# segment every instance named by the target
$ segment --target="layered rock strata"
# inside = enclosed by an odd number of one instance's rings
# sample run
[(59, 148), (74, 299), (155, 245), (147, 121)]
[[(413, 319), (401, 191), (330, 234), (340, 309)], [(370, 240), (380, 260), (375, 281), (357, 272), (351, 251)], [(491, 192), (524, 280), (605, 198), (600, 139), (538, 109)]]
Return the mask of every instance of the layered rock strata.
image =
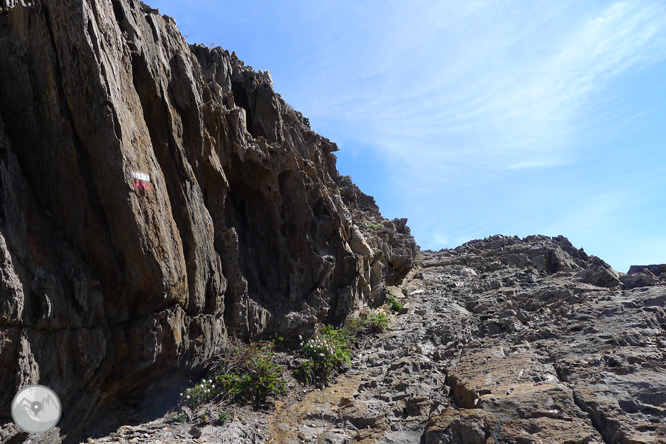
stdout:
[[(589, 444), (593, 443), (654, 444), (666, 442), (666, 341), (666, 285), (653, 285), (626, 289), (584, 282), (603, 270), (612, 276), (618, 275), (599, 259), (574, 248), (566, 239), (534, 236), (524, 239), (495, 236), (453, 249), (422, 253), (421, 266), (409, 274), (401, 289), (391, 290), (407, 306), (384, 333), (358, 337), (351, 368), (326, 387), (303, 386), (290, 378), (288, 395), (277, 400), (274, 409), (264, 412), (212, 403), (172, 413), (156, 420), (137, 425), (124, 425), (109, 434), (89, 440), (91, 444), (150, 442), (173, 444), (195, 442), (285, 443), (511, 444)], [(213, 420), (220, 411), (231, 413), (223, 424)], [(279, 353), (279, 360), (287, 366), (295, 357)], [(185, 423), (173, 421), (177, 413), (188, 417)], [(402, 288), (410, 295), (403, 298)]]
[(539, 443), (609, 443), (666, 443), (666, 285), (621, 289), (620, 275), (599, 259), (574, 248), (565, 238), (495, 236), (450, 250), (423, 253), (422, 265), (406, 280), (408, 314), (397, 316), (389, 331), (369, 340), (354, 360), (352, 369), (327, 388), (307, 394), (302, 400), (285, 401), (269, 430), (267, 443), (326, 442), (458, 444)]
[(389, 221), (381, 217), (375, 203), (335, 170), (336, 145), (312, 130), (307, 119), (287, 105), (273, 89), (270, 73), (254, 71), (227, 51), (186, 44), (172, 19), (135, 0), (4, 0), (0, 17), (0, 363), (0, 402), (1, 440), (17, 433), (9, 423), (9, 404), (18, 387), (39, 382), (56, 390), (67, 413), (53, 434), (73, 437), (97, 414), (120, 402), (141, 402), (178, 369), (201, 369), (230, 334), (243, 337), (308, 334), (321, 319), (337, 323), (364, 304), (381, 304), (383, 285), (398, 282), (409, 270), (417, 248), (403, 220)]

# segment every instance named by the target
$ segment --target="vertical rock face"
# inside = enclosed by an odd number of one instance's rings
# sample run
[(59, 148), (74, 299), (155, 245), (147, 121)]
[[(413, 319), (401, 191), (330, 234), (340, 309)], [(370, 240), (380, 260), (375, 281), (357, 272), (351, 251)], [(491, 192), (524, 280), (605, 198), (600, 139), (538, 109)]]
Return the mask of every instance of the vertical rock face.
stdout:
[[(204, 365), (229, 334), (248, 337), (270, 334), (295, 335), (312, 329), (317, 320), (339, 321), (361, 305), (380, 302), (383, 284), (399, 282), (410, 268), (416, 247), (404, 220), (383, 220), (373, 200), (336, 172), (335, 144), (311, 131), (308, 120), (288, 106), (273, 89), (269, 73), (254, 71), (225, 50), (187, 45), (172, 19), (135, 0), (2, 0), (0, 18), (0, 342), (0, 421), (10, 422), (9, 405), (18, 387), (39, 382), (56, 390), (68, 415), (61, 422), (63, 436), (87, 422), (97, 406), (142, 396), (171, 369), (192, 369)], [(6, 424), (0, 433), (6, 438), (16, 430)]]

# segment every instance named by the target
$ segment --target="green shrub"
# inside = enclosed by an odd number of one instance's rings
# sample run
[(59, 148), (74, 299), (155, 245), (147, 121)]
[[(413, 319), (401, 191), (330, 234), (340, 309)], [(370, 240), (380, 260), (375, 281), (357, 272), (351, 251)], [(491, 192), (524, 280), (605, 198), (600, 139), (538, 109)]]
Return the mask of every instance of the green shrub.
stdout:
[(225, 401), (245, 402), (249, 401), (262, 402), (270, 395), (279, 395), (285, 393), (285, 382), (281, 377), (283, 369), (280, 365), (274, 362), (274, 355), (268, 344), (245, 344), (239, 341), (231, 340), (227, 349), (222, 364), (220, 374), (215, 378), (219, 386), (220, 393)]
[(375, 230), (384, 228), (384, 225), (382, 224), (370, 224), (369, 223), (368, 228), (375, 229)]
[[(370, 332), (375, 333), (385, 331), (388, 327), (390, 319), (384, 312), (370, 314), (364, 319), (349, 316), (343, 326), (337, 329), (329, 325), (322, 325), (318, 334), (300, 342), (300, 353), (303, 358), (294, 374), (307, 384), (316, 383), (327, 383), (334, 374), (351, 365), (351, 347), (356, 341), (358, 336)], [(395, 301), (398, 305), (402, 305)]]
[(333, 345), (333, 354), (332, 358), (335, 365), (339, 367), (345, 365), (351, 365), (351, 354), (349, 346), (355, 339), (348, 329), (344, 327), (337, 329), (329, 325), (325, 325), (321, 327), (321, 333), (322, 337)]
[(215, 398), (219, 394), (219, 390), (215, 386), (212, 380), (208, 380), (204, 379), (198, 384), (191, 388), (186, 389), (186, 391), (181, 394), (181, 399), (184, 404), (192, 408)]
[(390, 318), (383, 312), (369, 313), (366, 318), (361, 318), (349, 317), (345, 323), (344, 329), (350, 337), (350, 343), (355, 342), (357, 337), (365, 334), (385, 331), (390, 323)]
[(353, 341), (353, 337), (347, 328), (336, 329), (331, 326), (325, 325), (320, 328), (320, 333), (306, 340), (301, 343), (301, 355), (305, 358), (294, 373), (306, 383), (323, 382), (328, 382), (331, 376), (342, 368), (351, 364), (351, 353), (349, 347)]
[(407, 288), (401, 288), (401, 290), (404, 296), (407, 297), (409, 296), (409, 292)]
[(403, 304), (396, 300), (395, 296), (393, 294), (389, 293), (386, 298), (387, 304), (391, 310), (395, 312), (399, 312), (403, 308)]
[(261, 403), (270, 395), (279, 395), (285, 393), (285, 382), (282, 378), (283, 368), (273, 361), (274, 355), (268, 344), (246, 344), (231, 339), (220, 362), (220, 373), (212, 379), (204, 379), (198, 384), (181, 394), (181, 402), (192, 408), (217, 398), (224, 402), (237, 402), (244, 403), (250, 401)]
[(173, 417), (172, 421), (175, 422), (182, 423), (187, 422), (188, 418), (188, 415), (184, 412), (182, 413), (177, 415)]
[(358, 334), (362, 333), (364, 327), (364, 323), (360, 318), (350, 316), (346, 320), (343, 328), (350, 340), (350, 343), (354, 343)]
[(218, 416), (218, 422), (221, 424), (225, 423), (229, 418), (229, 414), (225, 412), (221, 412)]
[(385, 314), (380, 312), (378, 313), (373, 313), (369, 315), (366, 322), (366, 326), (371, 330), (369, 331), (376, 333), (385, 331), (388, 327), (389, 323), (389, 317)]

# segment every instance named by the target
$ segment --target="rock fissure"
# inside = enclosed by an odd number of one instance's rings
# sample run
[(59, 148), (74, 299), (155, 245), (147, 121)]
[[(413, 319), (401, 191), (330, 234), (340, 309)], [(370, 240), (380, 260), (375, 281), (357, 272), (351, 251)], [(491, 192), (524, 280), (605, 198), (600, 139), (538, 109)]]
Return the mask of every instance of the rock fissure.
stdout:
[(598, 412), (595, 412), (593, 408), (589, 407), (579, 396), (578, 397), (575, 390), (573, 390), (573, 395), (574, 401), (581, 411), (588, 416), (591, 424), (597, 431), (602, 438), (605, 444), (614, 444), (613, 438), (608, 436), (608, 432), (604, 424), (604, 420), (603, 416), (600, 416)]
[[(104, 329), (108, 330), (123, 327), (129, 327), (155, 318), (162, 314), (170, 312), (177, 309), (181, 309), (185, 308), (178, 304), (173, 304), (163, 307), (160, 311), (153, 312), (144, 316), (112, 324), (107, 324), (71, 327), (71, 328), (50, 326), (42, 324), (38, 325), (22, 324), (3, 324), (2, 328), (6, 330), (12, 330), (22, 331), (29, 330), (39, 332), (46, 332), (50, 331), (55, 332), (60, 331), (65, 332), (69, 331), (71, 332), (83, 330), (91, 330)], [(210, 313), (202, 313), (193, 318), (204, 316)]]

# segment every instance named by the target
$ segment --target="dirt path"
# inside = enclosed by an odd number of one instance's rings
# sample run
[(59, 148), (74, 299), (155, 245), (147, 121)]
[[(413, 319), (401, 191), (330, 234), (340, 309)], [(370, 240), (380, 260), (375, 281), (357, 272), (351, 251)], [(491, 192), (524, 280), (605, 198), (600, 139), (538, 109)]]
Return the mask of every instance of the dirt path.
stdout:
[[(433, 358), (438, 346), (433, 342), (432, 333), (435, 329), (447, 331), (451, 339), (461, 344), (471, 339), (471, 328), (465, 328), (465, 310), (452, 304), (446, 295), (430, 291), (426, 282), (419, 277), (423, 273), (413, 273), (404, 286), (411, 295), (402, 301), (408, 309), (406, 314), (395, 316), (388, 331), (365, 339), (361, 351), (353, 358), (352, 369), (340, 376), (334, 385), (307, 394), (302, 401), (280, 403), (269, 431), (269, 443), (284, 444), (311, 442), (315, 443), (376, 442), (411, 443), (420, 442), (429, 418), (442, 411), (449, 403), (443, 362)], [(453, 357), (457, 354), (455, 346), (447, 352)]]

